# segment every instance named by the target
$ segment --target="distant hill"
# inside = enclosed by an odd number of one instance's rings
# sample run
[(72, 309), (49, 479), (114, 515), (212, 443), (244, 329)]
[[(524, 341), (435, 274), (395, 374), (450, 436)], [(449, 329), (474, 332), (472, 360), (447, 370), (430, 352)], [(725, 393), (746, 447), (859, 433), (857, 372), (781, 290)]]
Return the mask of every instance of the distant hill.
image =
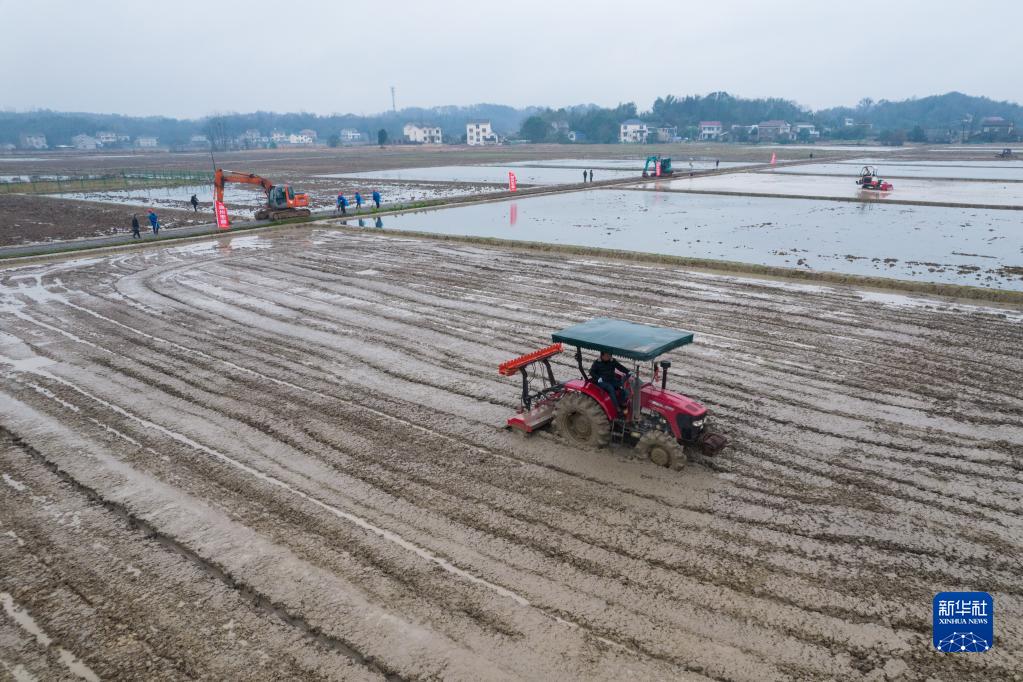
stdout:
[(355, 128), (374, 141), (378, 129), (385, 128), (392, 139), (400, 139), (405, 122), (421, 122), (442, 126), (446, 137), (464, 135), (466, 122), (476, 118), (489, 119), (499, 133), (509, 135), (517, 131), (523, 120), (537, 109), (483, 103), (469, 106), (446, 106), (430, 108), (412, 108), (366, 116), (343, 114), (324, 116), (307, 113), (279, 113), (262, 111), (244, 114), (228, 113), (201, 119), (177, 119), (162, 117), (132, 117), (113, 114), (73, 113), (44, 110), (25, 112), (0, 112), (0, 143), (17, 144), (21, 133), (43, 133), (50, 146), (70, 144), (72, 136), (82, 133), (92, 135), (101, 130), (132, 136), (149, 135), (158, 137), (162, 147), (185, 145), (193, 135), (210, 134), (211, 119), (219, 126), (218, 136), (236, 137), (249, 129), (258, 129), (266, 136), (274, 129), (293, 133), (307, 128), (316, 131), (320, 140), (324, 142), (344, 128)]
[(256, 112), (220, 114), (202, 119), (177, 119), (165, 117), (136, 117), (113, 114), (73, 113), (44, 110), (25, 112), (0, 112), (0, 143), (17, 144), (22, 133), (44, 133), (50, 146), (70, 144), (72, 136), (107, 131), (136, 138), (141, 135), (158, 137), (161, 146), (175, 147), (187, 144), (192, 136), (205, 134), (211, 139), (233, 139), (252, 128), (267, 136), (273, 129), (289, 133), (311, 128), (323, 143), (344, 128), (354, 128), (373, 141), (379, 129), (386, 129), (391, 139), (401, 139), (403, 125), (409, 121), (442, 126), (446, 141), (457, 142), (464, 134), (466, 121), (489, 118), (499, 135), (516, 136), (527, 119), (538, 116), (551, 125), (560, 122), (582, 132), (590, 142), (615, 142), (619, 121), (636, 116), (649, 122), (678, 126), (680, 132), (690, 137), (701, 120), (718, 120), (727, 127), (732, 124), (749, 125), (772, 119), (814, 123), (820, 128), (841, 128), (846, 117), (860, 124), (872, 124), (873, 130), (950, 129), (959, 131), (968, 119), (967, 129), (978, 129), (983, 117), (1000, 116), (1023, 126), (1023, 108), (1019, 104), (966, 95), (958, 92), (900, 101), (862, 99), (856, 107), (835, 107), (813, 111), (792, 101), (778, 98), (748, 99), (720, 91), (706, 95), (666, 96), (657, 98), (649, 111), (638, 111), (634, 103), (625, 103), (609, 109), (587, 104), (555, 110), (538, 107), (516, 108), (498, 104), (412, 108), (370, 115)]
[(999, 116), (1023, 125), (1023, 107), (1016, 103), (1005, 101), (997, 101), (984, 97), (971, 96), (958, 92), (952, 92), (941, 95), (931, 96), (918, 99), (914, 98), (896, 102), (885, 100), (875, 101), (862, 99), (858, 107), (837, 107), (816, 112), (816, 119), (837, 124), (844, 117), (854, 117), (858, 122), (871, 123), (877, 128), (888, 129), (910, 129), (917, 125), (927, 129), (948, 127), (959, 129), (964, 119), (972, 116), (974, 126), (978, 125), (982, 117)]

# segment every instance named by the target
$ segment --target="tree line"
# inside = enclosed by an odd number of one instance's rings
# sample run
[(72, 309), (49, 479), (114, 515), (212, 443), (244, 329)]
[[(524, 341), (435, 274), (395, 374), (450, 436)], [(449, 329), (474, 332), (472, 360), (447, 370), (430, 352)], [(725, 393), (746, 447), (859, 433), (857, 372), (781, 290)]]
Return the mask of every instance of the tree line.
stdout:
[(567, 142), (571, 130), (588, 143), (616, 143), (621, 121), (635, 117), (651, 124), (677, 127), (680, 137), (696, 137), (700, 121), (721, 121), (726, 130), (732, 125), (750, 125), (773, 119), (814, 124), (820, 130), (830, 130), (830, 138), (859, 139), (870, 136), (897, 145), (901, 140), (924, 141), (944, 131), (957, 139), (974, 134), (974, 139), (983, 139), (978, 133), (982, 119), (995, 115), (1023, 125), (1023, 108), (1019, 104), (953, 92), (942, 95), (898, 101), (861, 99), (857, 105), (813, 110), (783, 98), (744, 98), (720, 91), (705, 95), (659, 96), (648, 111), (639, 111), (633, 101), (608, 107), (586, 104), (556, 109), (534, 107), (518, 108), (497, 104), (411, 108), (371, 115), (257, 112), (245, 113), (223, 113), (199, 119), (185, 119), (50, 111), (0, 112), (0, 143), (17, 144), (21, 133), (43, 133), (51, 146), (67, 144), (80, 132), (92, 135), (101, 130), (137, 137), (143, 134), (158, 137), (162, 146), (185, 146), (193, 135), (205, 135), (217, 147), (225, 146), (247, 130), (258, 129), (264, 136), (275, 130), (294, 133), (307, 128), (316, 131), (319, 141), (327, 142), (346, 127), (361, 131), (368, 142), (379, 140), (380, 129), (392, 140), (402, 140), (404, 123), (413, 122), (441, 126), (446, 142), (464, 142), (465, 124), (472, 119), (489, 119), (496, 133), (537, 142)]

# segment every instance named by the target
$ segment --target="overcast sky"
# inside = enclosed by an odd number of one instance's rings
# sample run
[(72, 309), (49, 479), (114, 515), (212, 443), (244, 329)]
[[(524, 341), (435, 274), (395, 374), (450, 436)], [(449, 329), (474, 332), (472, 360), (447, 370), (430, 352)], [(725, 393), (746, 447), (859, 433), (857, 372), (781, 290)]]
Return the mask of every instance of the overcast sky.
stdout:
[(0, 51), (3, 74), (0, 109), (44, 109), (196, 117), (212, 113), (255, 110), (372, 113), (391, 108), (390, 85), (396, 86), (398, 107), (490, 102), (521, 106), (632, 102), (647, 110), (657, 96), (725, 91), (744, 96), (782, 96), (814, 108), (855, 103), (862, 97), (897, 99), (955, 91), (1023, 102), (1023, 79), (1016, 31), (1023, 23), (1023, 0), (840, 2), (829, 0), (584, 1), (538, 0), (348, 0), (329, 2), (146, 0), (0, 0), (4, 28)]

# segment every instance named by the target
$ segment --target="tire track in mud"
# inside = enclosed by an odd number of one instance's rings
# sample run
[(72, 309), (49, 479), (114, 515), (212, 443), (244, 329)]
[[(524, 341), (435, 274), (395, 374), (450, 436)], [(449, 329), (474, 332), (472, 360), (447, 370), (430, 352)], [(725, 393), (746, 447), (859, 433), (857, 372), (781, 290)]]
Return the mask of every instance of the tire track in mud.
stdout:
[[(725, 616), (714, 638), (784, 636), (846, 654), (862, 674), (876, 667), (867, 645), (843, 642), (845, 628), (815, 639), (813, 611), (843, 622), (895, 629), (926, 640), (924, 608), (910, 605), (895, 587), (866, 584), (900, 605), (895, 613), (871, 608), (859, 600), (865, 587), (844, 569), (850, 562), (874, 577), (893, 565), (907, 576), (900, 592), (920, 595), (937, 580), (958, 582), (964, 572), (980, 568), (985, 552), (1018, 548), (1017, 535), (999, 543), (992, 533), (969, 533), (969, 551), (949, 564), (940, 549), (918, 554), (956, 526), (953, 518), (977, 502), (975, 491), (994, 484), (1003, 490), (979, 510), (990, 529), (1020, 519), (1012, 476), (1018, 466), (1020, 400), (1007, 387), (1006, 376), (1022, 365), (1012, 345), (1014, 322), (993, 321), (979, 355), (965, 355), (978, 330), (971, 315), (881, 307), (845, 294), (796, 291), (734, 278), (711, 280), (673, 270), (575, 262), (482, 249), (441, 249), (429, 244), (355, 238), (303, 254), (288, 248), (271, 260), (252, 253), (208, 262), (178, 256), (117, 263), (122, 276), (110, 281), (133, 303), (111, 310), (113, 298), (87, 298), (64, 281), (64, 293), (112, 322), (78, 311), (69, 318), (40, 303), (25, 309), (52, 327), (63, 320), (72, 334), (90, 328), (87, 340), (110, 350), (143, 333), (168, 351), (135, 363), (135, 380), (161, 394), (179, 380), (180, 400), (196, 403), (196, 414), (236, 420), (257, 431), (270, 420), (250, 417), (239, 406), (256, 391), (289, 403), (281, 416), (339, 402), (345, 409), (317, 416), (291, 444), (300, 459), (328, 464), (332, 439), (364, 440), (362, 448), (343, 447), (338, 471), (452, 526), (419, 525), (420, 533), (483, 538), (484, 559), (498, 565), (510, 558), (484, 546), (504, 541), (550, 561), (565, 601), (546, 601), (555, 612), (636, 646), (636, 655), (684, 660), (697, 644), (658, 644), (635, 617), (651, 594), (661, 594), (675, 608), (709, 584), (732, 592), (716, 599)], [(699, 337), (713, 334), (704, 350), (686, 355), (685, 374), (673, 373), (719, 407), (720, 422), (740, 440), (717, 462), (698, 460), (719, 476), (720, 492), (692, 501), (661, 488), (657, 469), (618, 481), (578, 461), (558, 461), (542, 453), (564, 449), (549, 437), (521, 443), (491, 433), (470, 407), (481, 400), (498, 410), (517, 390), (495, 376), (491, 359), (528, 350), (559, 325), (601, 312), (671, 325), (679, 291), (663, 284), (663, 272), (705, 294), (687, 299)], [(832, 508), (876, 513), (888, 539), (866, 545), (827, 523), (809, 530), (785, 510), (794, 507), (827, 518)], [(987, 394), (989, 429), (1002, 429), (1004, 443), (952, 429), (965, 416), (935, 409), (949, 388), (971, 401)], [(379, 361), (302, 334), (304, 323), (323, 330), (347, 328), (367, 345), (389, 345), (399, 357), (421, 345), (420, 358)], [(61, 362), (130, 371), (134, 362), (84, 346), (61, 358), (43, 344), (35, 348)], [(838, 672), (821, 659), (795, 665), (792, 658), (748, 648), (774, 665), (772, 676), (817, 677)], [(221, 302), (244, 295), (263, 305), (244, 304), (248, 318), (229, 319), (202, 309), (214, 283)], [(410, 442), (405, 464), (377, 463), (367, 451), (384, 452), (392, 429)], [(1004, 600), (1019, 594), (1019, 582), (1005, 566), (988, 565)], [(855, 429), (869, 400), (884, 413), (881, 428)], [(691, 632), (684, 619), (647, 608), (659, 627)], [(906, 513), (925, 531), (919, 541), (898, 534), (897, 518)], [(603, 600), (622, 620), (613, 622), (582, 606), (585, 596)], [(595, 294), (611, 282), (629, 309), (624, 315)], [(426, 382), (428, 392), (405, 391), (442, 363), (452, 378)], [(703, 671), (727, 678), (750, 677), (750, 670), (725, 665)], [(847, 322), (814, 314), (822, 307), (856, 311)], [(668, 513), (662, 522), (646, 525), (635, 522), (658, 505)], [(759, 600), (766, 602), (743, 630), (743, 611)], [(295, 435), (261, 430), (268, 442), (288, 443)], [(830, 592), (810, 598), (793, 596), (824, 582)], [(857, 452), (855, 461), (837, 461), (822, 452)], [(576, 503), (546, 493), (551, 486), (565, 487)], [(430, 452), (453, 449), (453, 461), (442, 465)], [(497, 457), (498, 466), (473, 467), (473, 457)], [(537, 287), (535, 281), (560, 278), (572, 286)], [(714, 556), (698, 561), (701, 544), (714, 543)], [(780, 603), (791, 610), (792, 621), (770, 614)], [(892, 327), (897, 340), (880, 349), (877, 342)], [(795, 449), (786, 440), (792, 432), (809, 437)], [(942, 488), (950, 477), (963, 478), (965, 487)], [(618, 530), (638, 526), (629, 544)], [(361, 279), (351, 275), (368, 267), (378, 273)], [(953, 353), (946, 344), (949, 337), (964, 339)], [(889, 653), (927, 667), (913, 654)], [(75, 342), (62, 336), (54, 348), (68, 348)], [(242, 488), (235, 504), (256, 497)], [(343, 295), (337, 312), (324, 303)], [(264, 316), (275, 324), (246, 327)], [(25, 321), (13, 333), (30, 336)], [(128, 279), (147, 283), (121, 290)], [(770, 300), (746, 296), (749, 287)], [(844, 398), (827, 405), (829, 391)], [(299, 320), (293, 330), (274, 325)], [(196, 468), (183, 482), (207, 473)], [(950, 375), (945, 362), (963, 368)], [(718, 515), (707, 525), (698, 515)], [(1019, 643), (1010, 635), (1007, 652)]]
[[(856, 439), (856, 440), (862, 443), (869, 444), (878, 444), (875, 442), (873, 443), (870, 441), (865, 440), (861, 438)], [(838, 414), (834, 412), (833, 412), (829, 413), (833, 415)], [(831, 435), (838, 435), (836, 434), (828, 434)]]
[[(136, 515), (124, 504), (106, 498), (96, 490), (81, 482), (24, 440), (19, 435), (0, 424), (0, 440), (9, 442), (26, 455), (52, 473), (62, 482), (94, 504), (100, 506), (127, 525), (128, 529), (150, 541), (154, 541), (162, 548), (186, 560), (199, 569), (206, 576), (230, 589), (258, 611), (293, 628), (311, 644), (339, 654), (384, 679), (398, 681), (404, 678), (383, 668), (373, 659), (360, 653), (347, 644), (328, 634), (308, 622), (298, 614), (291, 613), (274, 603), (272, 599), (249, 586), (176, 539), (161, 532), (157, 527)], [(203, 676), (186, 668), (182, 670), (188, 678), (196, 679)]]
[[(627, 651), (644, 651), (635, 643), (623, 643), (615, 642), (592, 632), (590, 628), (557, 613), (552, 613), (536, 605), (532, 605), (521, 597), (478, 578), (469, 578), (474, 582), (482, 584), (506, 597), (510, 597), (521, 606), (529, 606), (545, 614), (554, 621), (589, 632), (602, 643), (619, 647)], [(92, 396), (62, 379), (57, 379), (58, 383), (62, 383), (82, 395), (108, 406), (123, 417), (130, 419), (148, 426), (154, 426), (153, 423), (128, 414), (119, 408), (96, 396)], [(156, 429), (162, 434), (190, 447), (210, 451), (211, 449), (194, 442), (186, 436), (182, 436), (155, 424)], [(673, 664), (684, 665), (684, 661), (675, 661), (654, 651), (647, 651), (647, 656), (653, 660), (673, 661)], [(300, 492), (296, 492), (304, 501), (313, 503), (322, 508), (328, 505)], [(258, 472), (257, 478), (272, 485), (278, 485), (273, 478)], [(417, 555), (424, 556), (422, 549), (413, 547), (411, 551)], [(436, 563), (447, 564), (445, 560), (438, 558), (430, 559)], [(460, 575), (468, 575), (453, 566), (452, 570)], [(252, 473), (251, 468), (246, 468), (247, 473)], [(235, 468), (246, 466), (239, 464)], [(402, 545), (406, 550), (409, 546)], [(364, 524), (357, 524), (364, 528)], [(400, 544), (401, 539), (397, 538)]]

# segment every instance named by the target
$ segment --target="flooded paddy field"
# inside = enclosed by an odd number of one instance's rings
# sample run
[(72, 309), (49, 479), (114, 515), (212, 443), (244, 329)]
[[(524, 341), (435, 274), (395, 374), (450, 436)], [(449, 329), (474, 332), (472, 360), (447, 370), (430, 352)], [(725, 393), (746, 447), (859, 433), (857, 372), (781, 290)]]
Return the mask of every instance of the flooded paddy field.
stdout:
[[(510, 167), (532, 167), (541, 168), (550, 167), (557, 168), (566, 167), (580, 169), (630, 170), (641, 173), (645, 164), (645, 159), (638, 157), (634, 159), (567, 159), (522, 161), (505, 164)], [(716, 167), (725, 168), (743, 167), (754, 165), (759, 162), (751, 161), (717, 161), (717, 166), (715, 159), (701, 158), (692, 160), (694, 168), (703, 170), (712, 169)], [(689, 158), (672, 157), (674, 166), (688, 168)], [(769, 158), (762, 162), (767, 163)]]
[(874, 165), (882, 178), (924, 178), (1001, 180), (1019, 182), (1023, 182), (1023, 165), (1008, 165), (1004, 166), (991, 164), (977, 165), (960, 165), (917, 162), (919, 163), (880, 163), (875, 160), (862, 162), (825, 163), (763, 169), (758, 172), (768, 173), (811, 175), (834, 175), (854, 179), (864, 165)]
[(852, 274), (1023, 290), (1023, 233), (1019, 228), (1020, 213), (1013, 211), (966, 209), (752, 197), (703, 195), (663, 192), (602, 189), (388, 216), (381, 220), (384, 228), (596, 247)]
[[(752, 172), (645, 182), (643, 187), (677, 191), (738, 192), (749, 194), (807, 196), (868, 201), (883, 203), (887, 200), (900, 200), (1014, 207), (1023, 207), (1023, 183), (990, 181), (962, 183), (951, 180), (905, 178), (893, 182), (894, 190), (890, 192), (862, 190), (854, 183), (859, 168), (853, 167), (847, 177), (821, 176), (801, 176), (776, 173)], [(812, 164), (796, 168), (814, 169)]]
[[(568, 158), (638, 160), (640, 165), (647, 155), (658, 153), (679, 158), (704, 157), (735, 161), (765, 158), (764, 148), (742, 145), (704, 144), (627, 146), (618, 144), (569, 146), (558, 144), (528, 144), (478, 147), (459, 146), (397, 145), (381, 148), (377, 145), (332, 148), (320, 147), (287, 147), (241, 151), (219, 152), (216, 157), (218, 165), (230, 169), (267, 175), (320, 174), (447, 165), (471, 165), (555, 160)], [(1, 172), (14, 174), (59, 173), (71, 174), (117, 172), (121, 170), (208, 170), (211, 166), (209, 152), (168, 153), (164, 152), (137, 152), (125, 154), (96, 153), (46, 154), (0, 156)]]
[[(374, 189), (380, 191), (385, 204), (403, 203), (501, 191), (507, 188), (476, 183), (450, 183), (420, 184), (405, 182), (365, 182), (347, 177), (336, 180), (325, 180), (320, 177), (293, 187), (298, 191), (307, 193), (312, 210), (334, 209), (337, 193), (342, 191), (354, 208), (354, 192), (359, 191), (368, 205)], [(59, 198), (146, 207), (159, 207), (191, 211), (190, 198), (195, 193), (200, 203), (200, 212), (209, 213), (212, 209), (214, 191), (212, 185), (188, 185), (184, 186), (153, 188), (138, 188), (123, 190), (106, 190), (53, 195)], [(230, 184), (225, 187), (225, 202), (230, 211), (253, 212), (265, 203), (265, 194), (258, 187)]]
[[(556, 167), (516, 166), (433, 166), (430, 167), (372, 171), (326, 175), (320, 177), (347, 179), (357, 178), (378, 180), (423, 181), (468, 183), (508, 183), (508, 170), (514, 171), (520, 185), (532, 185), (574, 184), (583, 182), (581, 169)], [(604, 169), (594, 175), (594, 180), (603, 180), (639, 176), (642, 169), (642, 164), (638, 170), (614, 170)]]
[[(47, 680), (90, 674), (101, 679), (578, 679), (583, 680), (1012, 679), (1023, 651), (1023, 630), (1010, 617), (1000, 622), (997, 646), (982, 656), (935, 656), (931, 646), (931, 599), (945, 585), (974, 585), (992, 592), (1001, 614), (1023, 610), (1023, 577), (1014, 558), (1023, 552), (1023, 492), (1017, 471), (1023, 438), (1018, 312), (908, 297), (883, 299), (851, 289), (695, 273), (672, 267), (306, 228), (205, 242), (214, 248), (158, 248), (0, 270), (0, 656), (6, 668)], [(633, 450), (581, 451), (544, 432), (526, 440), (495, 428), (514, 408), (519, 384), (496, 373), (498, 363), (548, 343), (552, 331), (597, 315), (690, 329), (696, 343), (674, 353), (669, 385), (703, 400), (732, 444), (714, 460), (695, 455), (681, 472), (633, 459)], [(567, 354), (554, 362), (559, 378), (575, 374)]]

